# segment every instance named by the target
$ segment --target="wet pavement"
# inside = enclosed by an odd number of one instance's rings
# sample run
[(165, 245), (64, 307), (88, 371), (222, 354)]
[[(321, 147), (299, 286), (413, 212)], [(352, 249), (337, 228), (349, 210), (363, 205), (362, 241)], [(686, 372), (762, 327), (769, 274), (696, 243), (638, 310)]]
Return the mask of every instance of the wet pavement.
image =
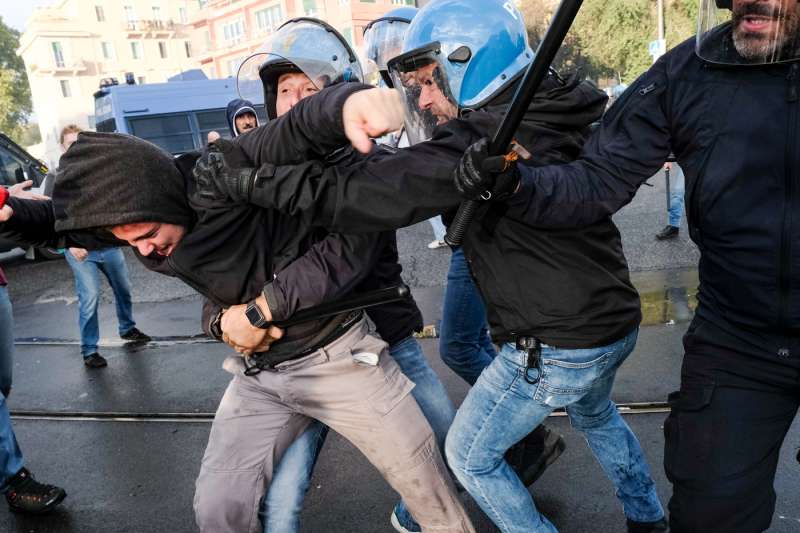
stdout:
[[(200, 299), (178, 281), (146, 272), (132, 257), (129, 262), (138, 326), (157, 340), (145, 346), (126, 346), (117, 336), (113, 302), (106, 287), (101, 308), (101, 351), (110, 365), (101, 371), (85, 369), (78, 354), (76, 306), (71, 273), (63, 261), (30, 263), (4, 253), (0, 260), (9, 277), (16, 322), (17, 349), (13, 390), (9, 403), (15, 415), (14, 425), (29, 468), (42, 480), (63, 485), (70, 495), (56, 513), (46, 517), (13, 516), (0, 505), (0, 532), (195, 532), (192, 510), (194, 484), (214, 411), (230, 377), (219, 367), (229, 349), (199, 337)], [(682, 351), (681, 338), (696, 305), (697, 253), (683, 230), (677, 240), (659, 243), (652, 238), (665, 221), (663, 179), (656, 177), (617, 217), (633, 277), (642, 297), (644, 319), (637, 347), (618, 375), (613, 397), (645, 448), (662, 501), (666, 503), (670, 489), (662, 469), (664, 404), (667, 394), (678, 386)], [(302, 516), (302, 532), (391, 532), (387, 519), (396, 497), (374, 469), (350, 444), (332, 433), (324, 447)], [(611, 486), (595, 462), (581, 436), (572, 430), (565, 416), (553, 416), (547, 423), (564, 434), (569, 448), (537, 484), (533, 492), (536, 503), (563, 532), (624, 532), (624, 518)], [(425, 222), (399, 232), (399, 245), (406, 275), (428, 324), (439, 320), (449, 252), (425, 248), (433, 234)], [(800, 532), (800, 512), (796, 503), (800, 486), (800, 466), (794, 458), (800, 445), (800, 423), (795, 422), (784, 445), (776, 485), (779, 500), (771, 532)], [(421, 339), (426, 355), (457, 404), (466, 395), (467, 386), (442, 364), (437, 354), (437, 339)], [(479, 532), (496, 531), (472, 501), (464, 497)]]

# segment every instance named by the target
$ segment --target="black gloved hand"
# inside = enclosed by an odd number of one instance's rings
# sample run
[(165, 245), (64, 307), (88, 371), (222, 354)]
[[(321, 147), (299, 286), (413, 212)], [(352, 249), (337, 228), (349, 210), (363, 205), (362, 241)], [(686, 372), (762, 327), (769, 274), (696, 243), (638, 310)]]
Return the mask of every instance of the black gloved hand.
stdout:
[(503, 155), (493, 156), (488, 156), (489, 138), (483, 138), (469, 147), (463, 156), (458, 166), (454, 172), (454, 180), (456, 188), (468, 200), (487, 200), (502, 201), (510, 197), (516, 190), (521, 180), (515, 159), (510, 159)]
[(196, 195), (206, 200), (221, 200), (228, 199), (238, 202), (245, 203), (249, 202), (253, 188), (257, 169), (252, 167), (246, 157), (238, 146), (225, 139), (219, 139), (210, 143), (196, 163), (193, 170), (196, 186)]

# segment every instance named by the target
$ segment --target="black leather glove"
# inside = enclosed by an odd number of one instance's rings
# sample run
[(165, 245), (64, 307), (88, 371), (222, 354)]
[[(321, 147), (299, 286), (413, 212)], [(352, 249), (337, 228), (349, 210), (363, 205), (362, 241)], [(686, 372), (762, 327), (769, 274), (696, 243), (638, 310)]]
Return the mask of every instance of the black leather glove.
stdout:
[(252, 167), (246, 157), (238, 146), (225, 139), (220, 139), (209, 144), (195, 164), (193, 174), (196, 184), (196, 194), (201, 198), (208, 200), (220, 200), (229, 199), (236, 202), (245, 203), (249, 202), (256, 177), (257, 169)]
[(521, 180), (515, 159), (510, 159), (503, 155), (493, 156), (488, 156), (489, 138), (483, 138), (468, 148), (454, 172), (454, 180), (456, 188), (468, 200), (485, 200), (502, 201), (510, 197), (516, 190)]

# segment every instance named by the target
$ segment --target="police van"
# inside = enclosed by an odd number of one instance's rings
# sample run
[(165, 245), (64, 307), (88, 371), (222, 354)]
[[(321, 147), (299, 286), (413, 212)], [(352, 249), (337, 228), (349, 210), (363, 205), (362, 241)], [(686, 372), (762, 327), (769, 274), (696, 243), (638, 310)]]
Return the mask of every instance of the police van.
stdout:
[[(238, 97), (235, 78), (208, 80), (200, 73), (201, 79), (187, 79), (185, 73), (172, 78), (167, 82), (141, 85), (116, 84), (113, 79), (104, 81), (103, 86), (94, 94), (95, 104), (96, 130), (100, 132), (116, 132), (130, 134), (152, 142), (174, 155), (198, 149), (206, 144), (208, 133), (215, 130), (222, 138), (230, 138), (226, 115), (226, 107), (229, 101)], [(262, 125), (266, 119), (263, 105), (257, 105), (256, 111)]]

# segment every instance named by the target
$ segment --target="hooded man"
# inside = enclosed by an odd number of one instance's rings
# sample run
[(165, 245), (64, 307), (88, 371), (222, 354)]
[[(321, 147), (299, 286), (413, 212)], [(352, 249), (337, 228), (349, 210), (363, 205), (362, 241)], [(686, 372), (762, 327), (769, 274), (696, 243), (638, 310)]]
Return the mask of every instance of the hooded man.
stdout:
[[(256, 207), (222, 202), (207, 194), (194, 195), (194, 182), (185, 180), (197, 156), (183, 156), (177, 160), (145, 141), (118, 134), (83, 133), (62, 159), (51, 203), (12, 199), (0, 218), (12, 217), (2, 226), (4, 235), (21, 239), (81, 245), (90, 249), (101, 245), (129, 243), (148, 269), (178, 277), (224, 309), (207, 327), (246, 355), (257, 351), (256, 368), (240, 357), (229, 357), (223, 366), (234, 375), (217, 412), (197, 482), (195, 509), (200, 531), (252, 533), (261, 530), (257, 516), (259, 496), (268, 488), (273, 468), (288, 445), (315, 418), (327, 424), (357, 446), (388, 479), (426, 530), (473, 532), (438, 451), (432, 431), (409, 392), (413, 386), (386, 352), (386, 343), (368, 332), (362, 313), (347, 313), (281, 330), (270, 326), (271, 321), (286, 318), (297, 310), (352, 291), (369, 273), (360, 263), (374, 260), (359, 251), (372, 241), (372, 254), (381, 253), (381, 235), (342, 236), (334, 241), (326, 232), (311, 228), (298, 219)], [(321, 106), (308, 105), (308, 113), (326, 113)], [(338, 95), (346, 100), (352, 91)], [(292, 397), (291, 406), (281, 399)]]
[(233, 138), (237, 137), (242, 134), (259, 126), (260, 125), (254, 105), (248, 100), (237, 98), (228, 103), (226, 111), (226, 115), (230, 131)]

